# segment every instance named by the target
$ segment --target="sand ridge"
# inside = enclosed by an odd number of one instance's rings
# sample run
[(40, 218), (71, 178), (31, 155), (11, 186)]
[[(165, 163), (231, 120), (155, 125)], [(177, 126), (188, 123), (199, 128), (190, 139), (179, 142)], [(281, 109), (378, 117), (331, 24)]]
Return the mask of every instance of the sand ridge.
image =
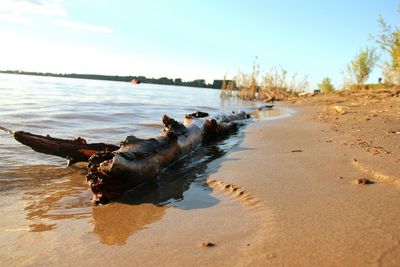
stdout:
[(258, 199), (254, 197), (251, 193), (247, 191), (243, 188), (242, 187), (231, 184), (227, 184), (221, 181), (215, 180), (216, 179), (212, 179), (207, 182), (209, 186), (215, 190), (217, 190), (224, 193), (229, 196), (230, 196), (235, 200), (242, 202), (248, 209), (252, 210), (256, 210), (258, 211), (264, 207), (264, 203)]

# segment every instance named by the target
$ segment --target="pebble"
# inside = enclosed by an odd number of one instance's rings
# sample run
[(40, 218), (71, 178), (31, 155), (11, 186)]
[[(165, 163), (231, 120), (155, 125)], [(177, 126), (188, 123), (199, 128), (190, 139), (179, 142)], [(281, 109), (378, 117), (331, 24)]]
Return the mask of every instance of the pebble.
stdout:
[(201, 245), (203, 247), (213, 247), (217, 244), (215, 244), (211, 242), (202, 242)]
[(354, 180), (355, 185), (356, 184), (360, 184), (364, 185), (369, 184), (373, 184), (373, 181), (370, 180), (365, 178), (360, 179)]

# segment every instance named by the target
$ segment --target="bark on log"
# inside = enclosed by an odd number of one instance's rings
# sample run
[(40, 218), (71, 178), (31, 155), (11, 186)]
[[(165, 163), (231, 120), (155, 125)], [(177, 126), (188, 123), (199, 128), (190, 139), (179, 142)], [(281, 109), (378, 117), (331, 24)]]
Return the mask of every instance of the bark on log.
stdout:
[(250, 116), (244, 112), (234, 113), (213, 117), (209, 117), (207, 113), (197, 112), (186, 116), (182, 124), (165, 115), (161, 118), (165, 127), (163, 131), (159, 136), (149, 139), (140, 139), (133, 136), (128, 136), (119, 149), (113, 152), (98, 152), (89, 159), (87, 181), (93, 193), (93, 202), (103, 204), (118, 197), (122, 193), (142, 183), (154, 181), (161, 172), (180, 158), (188, 154), (199, 146), (204, 139), (210, 136), (217, 136), (237, 127), (237, 121), (242, 121)]
[(10, 131), (14, 138), (21, 143), (30, 147), (34, 150), (38, 152), (57, 156), (62, 157), (68, 159), (68, 166), (77, 162), (87, 162), (90, 157), (96, 153), (100, 151), (113, 151), (118, 149), (119, 147), (114, 145), (101, 143), (96, 143), (88, 144), (85, 139), (78, 137), (73, 140), (68, 140), (50, 137), (49, 135), (45, 136), (33, 134), (26, 132), (22, 131), (18, 131), (14, 132)]

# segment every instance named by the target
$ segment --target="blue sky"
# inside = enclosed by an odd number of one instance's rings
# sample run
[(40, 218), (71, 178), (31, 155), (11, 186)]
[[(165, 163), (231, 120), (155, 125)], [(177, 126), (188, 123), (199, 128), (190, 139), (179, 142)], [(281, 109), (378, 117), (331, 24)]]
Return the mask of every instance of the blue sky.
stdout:
[[(379, 27), (377, 20), (381, 14), (390, 25), (399, 25), (400, 15), (397, 10), (400, 1), (384, 0), (297, 0), (270, 0), (197, 0), (145, 0), (141, 1), (127, 0), (0, 0), (0, 70), (15, 69), (46, 72), (74, 73), (90, 73), (120, 75), (143, 75), (150, 77), (182, 78), (188, 80), (203, 78), (210, 82), (214, 79), (221, 79), (225, 74), (230, 78), (240, 70), (250, 73), (255, 57), (262, 70), (267, 71), (273, 66), (279, 65), (293, 74), (307, 75), (313, 88), (323, 77), (330, 76), (337, 86), (343, 82), (342, 70), (361, 48), (375, 45), (369, 35), (378, 33)], [(370, 81), (375, 82), (381, 73), (378, 68), (371, 77)]]

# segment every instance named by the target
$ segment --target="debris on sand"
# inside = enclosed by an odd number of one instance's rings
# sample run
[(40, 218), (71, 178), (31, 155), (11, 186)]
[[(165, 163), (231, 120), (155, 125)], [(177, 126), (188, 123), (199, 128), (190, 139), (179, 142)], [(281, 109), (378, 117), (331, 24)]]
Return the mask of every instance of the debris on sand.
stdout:
[(400, 135), (400, 130), (390, 130), (389, 129), (388, 134), (396, 134)]
[(216, 246), (216, 244), (211, 242), (202, 242), (201, 245), (203, 247), (212, 247)]
[(343, 107), (339, 106), (338, 107), (337, 105), (333, 107), (336, 112), (343, 115), (347, 113), (348, 112), (344, 110)]
[(356, 184), (365, 185), (369, 184), (373, 184), (374, 182), (368, 179), (364, 178), (360, 179), (353, 180), (355, 181), (352, 183)]
[(295, 149), (295, 150), (290, 151), (292, 152), (303, 152), (303, 150), (299, 149)]

